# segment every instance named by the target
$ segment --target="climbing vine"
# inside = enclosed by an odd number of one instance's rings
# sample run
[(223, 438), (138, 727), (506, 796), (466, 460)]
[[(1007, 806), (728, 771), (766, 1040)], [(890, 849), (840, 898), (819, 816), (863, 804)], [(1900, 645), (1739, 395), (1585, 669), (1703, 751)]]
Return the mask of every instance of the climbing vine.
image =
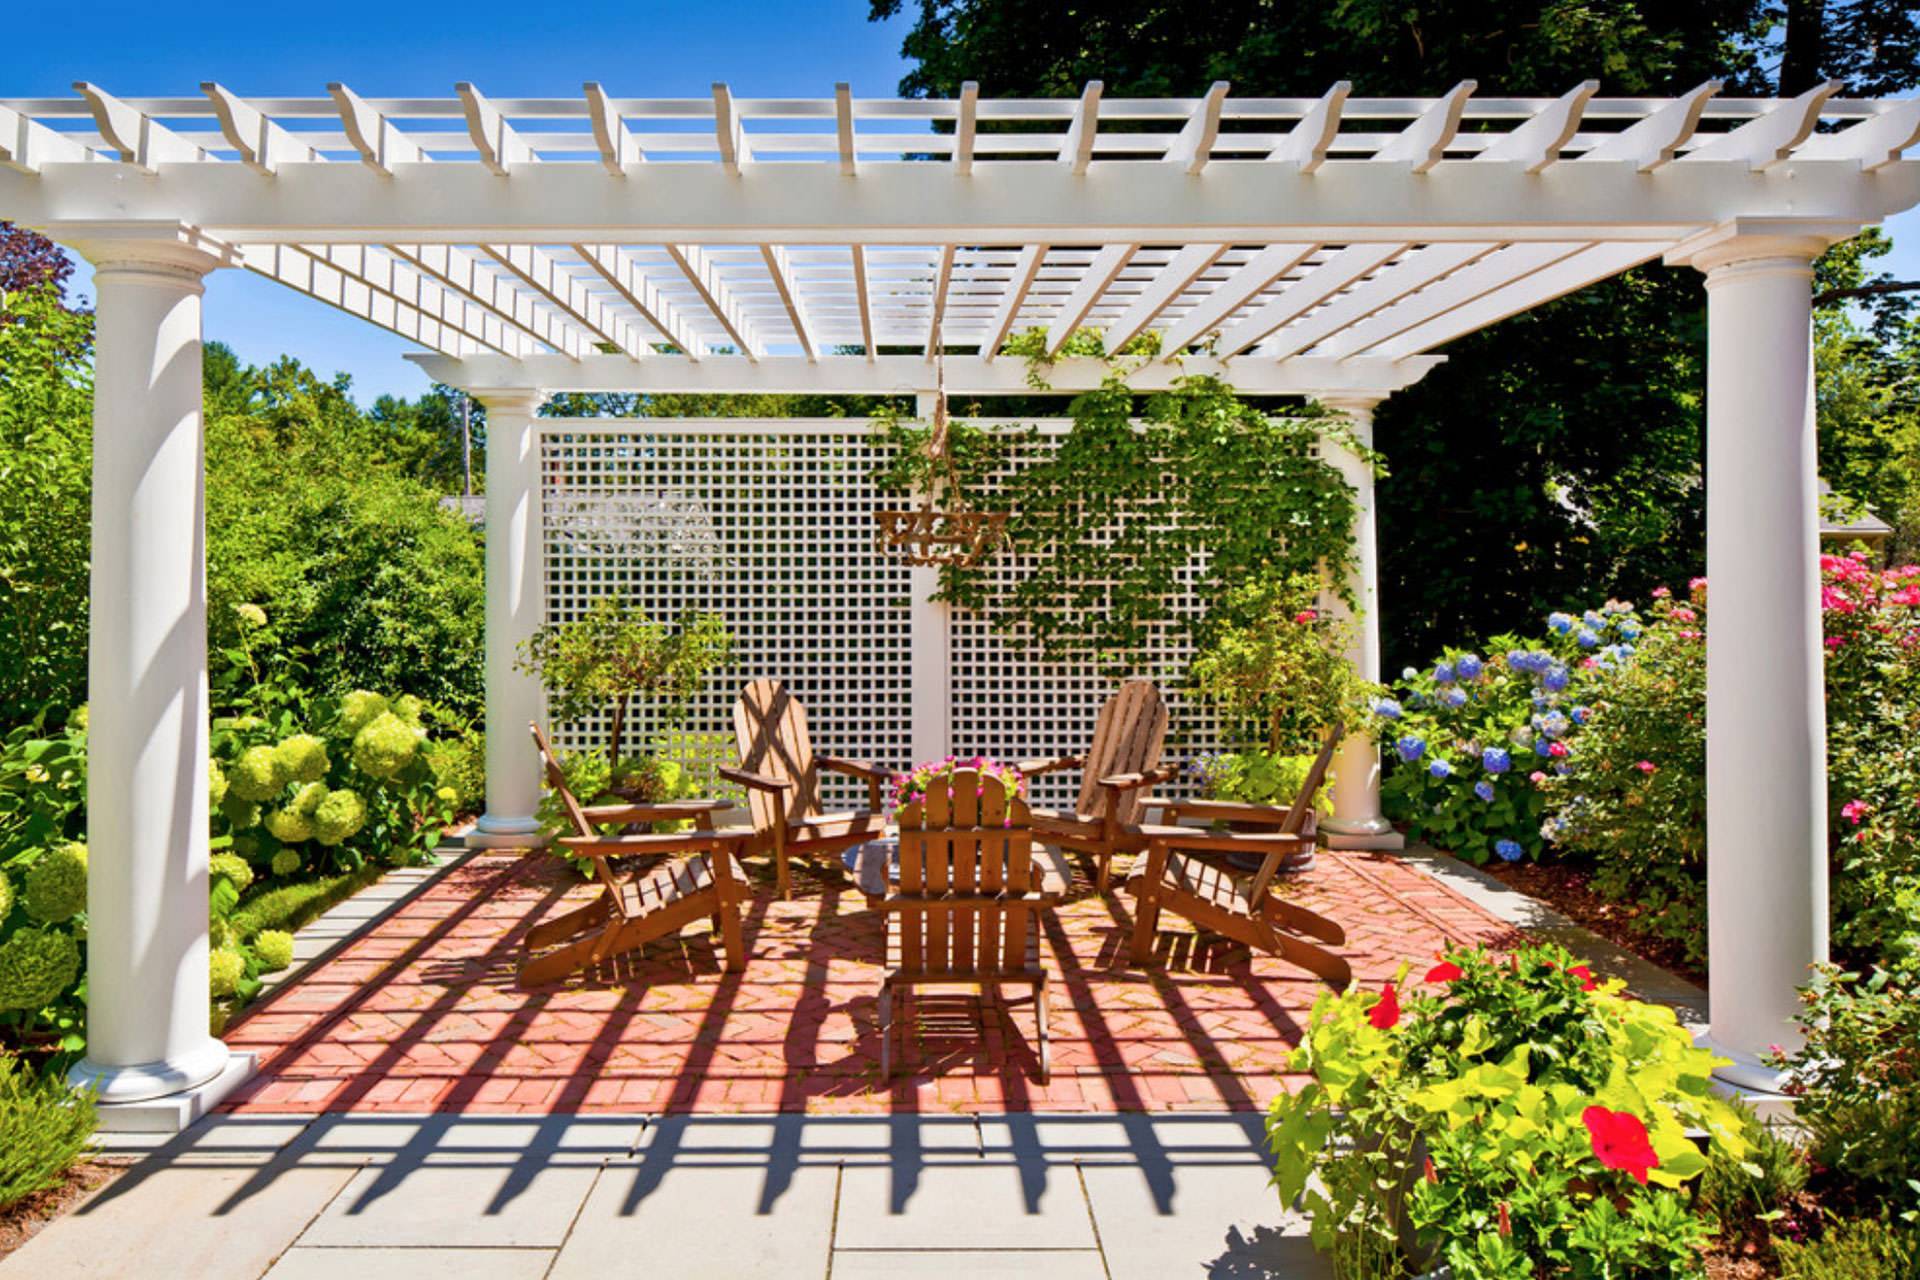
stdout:
[[(941, 599), (988, 614), (998, 631), (1031, 636), (1047, 660), (1090, 656), (1104, 671), (1121, 672), (1136, 666), (1156, 626), (1175, 622), (1203, 643), (1211, 627), (1232, 621), (1225, 606), (1232, 588), (1260, 571), (1321, 572), (1340, 590), (1352, 558), (1353, 490), (1314, 447), (1324, 439), (1372, 457), (1347, 430), (1344, 418), (1310, 405), (1273, 417), (1214, 376), (1185, 376), (1166, 391), (1143, 397), (1126, 384), (1144, 350), (1115, 358), (1100, 386), (1075, 397), (1067, 408), (1072, 427), (1037, 463), (1004, 473), (1019, 446), (1040, 438), (1033, 428), (995, 429), (956, 421), (951, 428), (958, 491), (974, 504), (1012, 509), (1009, 531), (1024, 571), (1010, 587), (996, 582), (985, 566), (942, 571)], [(924, 428), (893, 417), (876, 423), (894, 461), (875, 476), (882, 487), (913, 488)], [(1029, 358), (1029, 382), (1044, 390), (1049, 366), (1038, 332), (1010, 339), (1004, 353)], [(1195, 592), (1211, 606), (1201, 618), (1176, 618), (1171, 605), (1187, 572), (1197, 573)], [(1104, 356), (1097, 334), (1076, 334), (1060, 354)]]

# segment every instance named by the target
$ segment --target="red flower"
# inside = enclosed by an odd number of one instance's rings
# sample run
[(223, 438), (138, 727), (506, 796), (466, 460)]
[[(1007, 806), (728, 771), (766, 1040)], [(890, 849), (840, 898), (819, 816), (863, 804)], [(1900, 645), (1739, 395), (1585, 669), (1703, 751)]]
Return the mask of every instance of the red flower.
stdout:
[(1632, 1113), (1611, 1111), (1600, 1106), (1589, 1106), (1582, 1112), (1582, 1119), (1590, 1133), (1593, 1151), (1604, 1167), (1627, 1172), (1642, 1185), (1648, 1183), (1648, 1171), (1658, 1164), (1645, 1124)]
[(1400, 1019), (1401, 1011), (1396, 987), (1390, 982), (1383, 987), (1381, 998), (1373, 1005), (1369, 1017), (1369, 1022), (1374, 1028), (1382, 1030), (1392, 1029)]
[(1568, 971), (1569, 975), (1582, 980), (1582, 991), (1594, 991), (1598, 984), (1589, 967), (1583, 964), (1570, 967)]
[(1313, 610), (1306, 610), (1300, 612), (1295, 615), (1294, 620), (1295, 624), (1305, 624), (1313, 622), (1317, 620), (1317, 612)]
[(1432, 984), (1450, 982), (1463, 976), (1463, 970), (1449, 961), (1442, 961), (1427, 972), (1424, 979), (1426, 983)]

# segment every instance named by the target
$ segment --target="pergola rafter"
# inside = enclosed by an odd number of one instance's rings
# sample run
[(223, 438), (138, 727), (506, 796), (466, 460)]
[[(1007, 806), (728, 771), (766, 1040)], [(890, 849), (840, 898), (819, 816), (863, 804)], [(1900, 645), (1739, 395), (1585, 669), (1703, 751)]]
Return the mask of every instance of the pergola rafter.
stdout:
[[(1350, 419), (1353, 436), (1328, 435), (1328, 457), (1356, 493), (1354, 662), (1368, 679), (1380, 675), (1371, 468), (1365, 460), (1374, 406), (1432, 370), (1448, 342), (1654, 258), (1704, 271), (1709, 299), (1706, 496), (1715, 624), (1706, 641), (1712, 1038), (1756, 1081), (1765, 1045), (1793, 1038), (1794, 987), (1825, 950), (1825, 796), (1810, 337), (1811, 262), (1829, 245), (1920, 201), (1920, 102), (1842, 99), (1829, 83), (1785, 101), (1724, 98), (1712, 81), (1674, 99), (1604, 98), (1589, 80), (1554, 98), (1480, 98), (1469, 81), (1438, 98), (1354, 98), (1344, 82), (1313, 98), (1236, 98), (1224, 83), (1193, 99), (1111, 99), (1093, 82), (1077, 98), (924, 100), (739, 98), (721, 81), (702, 99), (619, 98), (592, 83), (576, 98), (491, 98), (469, 83), (444, 98), (250, 97), (209, 82), (197, 98), (121, 98), (89, 83), (68, 98), (0, 99), (0, 216), (41, 229), (92, 259), (98, 296), (94, 503), (89, 1058), (75, 1071), (113, 1102), (195, 1090), (231, 1065), (196, 1003), (207, 944), (205, 663), (199, 277), (238, 264), (420, 344), (425, 370), (488, 406), (487, 839), (524, 843), (536, 829), (537, 774), (511, 746), (541, 709), (538, 684), (512, 670), (516, 647), (541, 622), (541, 402), (546, 391), (917, 394), (946, 388), (984, 396), (1028, 391), (1025, 362), (1001, 358), (1011, 336), (1038, 330), (1056, 390), (1098, 386), (1113, 366), (1065, 353), (1075, 332), (1158, 351), (1124, 366), (1140, 392), (1204, 373), (1256, 394), (1311, 396)], [(1329, 829), (1352, 841), (1383, 838), (1375, 746), (1356, 732), (1341, 747)]]

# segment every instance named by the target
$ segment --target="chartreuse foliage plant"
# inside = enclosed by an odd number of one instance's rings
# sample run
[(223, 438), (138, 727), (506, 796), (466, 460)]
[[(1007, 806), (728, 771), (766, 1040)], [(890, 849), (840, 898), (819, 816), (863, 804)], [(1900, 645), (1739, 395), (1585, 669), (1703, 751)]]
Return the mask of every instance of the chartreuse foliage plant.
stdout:
[(84, 708), (62, 718), (45, 710), (0, 738), (0, 1041), (70, 1052), (84, 1048), (84, 941), (86, 926), (86, 852), (82, 812), (86, 782), (86, 719)]
[(1678, 1026), (1671, 1009), (1630, 1000), (1559, 948), (1542, 945), (1506, 957), (1479, 949), (1450, 951), (1414, 981), (1411, 965), (1380, 989), (1321, 996), (1292, 1065), (1313, 1081), (1272, 1104), (1267, 1127), (1282, 1201), (1300, 1201), (1312, 1217), (1312, 1237), (1343, 1277), (1395, 1277), (1443, 1262), (1459, 1280), (1604, 1276), (1627, 1280), (1663, 1280), (1704, 1275), (1700, 1253), (1711, 1224), (1688, 1203), (1687, 1188), (1709, 1165), (1690, 1131), (1739, 1160), (1746, 1150), (1739, 1116), (1708, 1090), (1715, 1059)]
[[(585, 806), (621, 804), (653, 804), (694, 797), (700, 790), (699, 781), (676, 761), (657, 753), (639, 756), (623, 756), (610, 764), (605, 754), (597, 751), (560, 752), (561, 767), (571, 793)], [(573, 835), (572, 825), (557, 791), (545, 790), (535, 814), (548, 833)], [(591, 858), (570, 856), (562, 846), (554, 847), (583, 877), (594, 874)], [(616, 824), (601, 824), (602, 834), (617, 834), (622, 828)], [(655, 828), (663, 831), (684, 823), (656, 823)]]

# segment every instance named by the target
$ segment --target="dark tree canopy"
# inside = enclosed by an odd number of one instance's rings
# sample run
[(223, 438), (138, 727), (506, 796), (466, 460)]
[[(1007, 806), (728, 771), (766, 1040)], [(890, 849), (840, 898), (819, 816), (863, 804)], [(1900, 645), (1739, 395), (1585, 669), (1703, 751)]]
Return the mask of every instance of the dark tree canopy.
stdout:
[(0, 219), (0, 292), (17, 292), (47, 285), (53, 286), (64, 300), (65, 284), (75, 267), (54, 242), (28, 229)]

